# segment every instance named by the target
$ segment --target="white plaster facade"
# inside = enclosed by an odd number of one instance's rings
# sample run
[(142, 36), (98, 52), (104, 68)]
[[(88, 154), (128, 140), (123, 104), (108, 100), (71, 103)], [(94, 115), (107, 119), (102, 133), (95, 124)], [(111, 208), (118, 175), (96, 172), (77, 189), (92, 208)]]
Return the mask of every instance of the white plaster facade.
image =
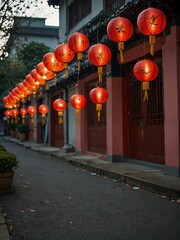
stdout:
[(46, 18), (36, 18), (22, 17), (18, 17), (14, 20), (19, 22), (18, 32), (11, 34), (10, 38), (9, 40), (11, 45), (9, 53), (9, 57), (11, 58), (15, 58), (16, 56), (17, 49), (20, 48), (23, 44), (27, 44), (33, 41), (35, 41), (33, 42), (43, 43), (51, 48), (52, 52), (58, 44), (58, 34), (59, 28), (55, 26), (46, 26), (45, 23)]

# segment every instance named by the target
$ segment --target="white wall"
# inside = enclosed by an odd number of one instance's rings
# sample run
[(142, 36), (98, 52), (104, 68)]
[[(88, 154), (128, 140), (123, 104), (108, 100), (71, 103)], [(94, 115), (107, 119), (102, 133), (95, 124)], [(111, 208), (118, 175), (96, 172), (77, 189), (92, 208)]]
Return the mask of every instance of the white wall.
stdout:
[[(63, 120), (64, 132), (64, 141), (65, 145), (67, 144), (66, 133), (66, 127), (67, 122), (66, 117), (66, 112), (68, 108), (68, 119), (69, 117), (68, 128), (68, 145), (75, 147), (76, 143), (75, 141), (76, 137), (75, 128), (76, 130), (76, 124), (75, 109), (71, 106), (70, 102), (68, 102), (68, 107), (64, 110), (63, 116), (64, 122)], [(74, 94), (75, 94), (75, 87), (72, 87), (68, 89), (68, 101), (69, 101), (70, 97)], [(66, 99), (65, 94), (65, 90), (63, 94), (63, 99)]]
[[(66, 41), (66, 28), (67, 22), (66, 13), (68, 5), (73, 1), (71, 0), (64, 0), (62, 4), (59, 9), (59, 42), (62, 43)], [(86, 24), (93, 18), (97, 15), (98, 15), (101, 10), (103, 10), (103, 0), (92, 0), (92, 10), (90, 14), (88, 15), (74, 27), (68, 35), (69, 35), (74, 32), (78, 31), (78, 29), (79, 29)]]
[[(75, 143), (76, 135), (75, 131), (76, 127), (76, 117), (75, 110), (71, 105), (69, 101), (68, 105), (69, 115), (69, 144), (70, 144), (75, 147), (76, 147), (76, 141)], [(75, 95), (75, 87), (70, 88), (68, 90), (69, 94), (68, 94), (69, 96), (69, 100), (70, 98), (74, 93)]]

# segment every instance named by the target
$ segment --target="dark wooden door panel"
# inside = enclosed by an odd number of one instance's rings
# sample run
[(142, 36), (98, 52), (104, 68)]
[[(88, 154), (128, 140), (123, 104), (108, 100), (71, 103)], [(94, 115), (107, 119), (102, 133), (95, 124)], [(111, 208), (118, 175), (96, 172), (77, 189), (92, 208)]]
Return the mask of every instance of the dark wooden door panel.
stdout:
[(128, 70), (128, 74), (130, 82), (129, 101), (129, 155), (131, 158), (140, 159), (147, 161), (159, 163), (164, 164), (164, 156), (165, 152), (164, 147), (164, 123), (163, 104), (162, 81), (162, 77), (161, 64), (159, 60), (158, 64), (159, 68), (159, 72), (158, 76), (154, 81), (150, 82), (150, 89), (148, 92), (148, 101), (143, 101), (143, 95), (141, 82), (134, 78), (132, 71), (134, 64)]
[(95, 103), (94, 103), (90, 100), (89, 93), (92, 88), (96, 87), (96, 85), (94, 82), (89, 84), (86, 87), (87, 106), (86, 111), (87, 109), (87, 143), (88, 149), (86, 150), (93, 152), (102, 154), (106, 154), (106, 104), (103, 104), (101, 113), (100, 122), (98, 122), (98, 120), (96, 108)]
[[(63, 147), (64, 145), (64, 135), (63, 124), (59, 124), (58, 114), (57, 111), (55, 111), (52, 107), (51, 112), (51, 145), (54, 146), (59, 147)], [(54, 101), (59, 97), (57, 96), (51, 98), (51, 106), (52, 106)]]

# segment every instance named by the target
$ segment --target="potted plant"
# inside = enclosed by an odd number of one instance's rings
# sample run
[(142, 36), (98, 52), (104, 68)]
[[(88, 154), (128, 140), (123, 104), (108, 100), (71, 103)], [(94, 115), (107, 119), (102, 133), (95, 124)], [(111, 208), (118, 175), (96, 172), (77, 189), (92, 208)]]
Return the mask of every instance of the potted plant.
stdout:
[(0, 146), (0, 192), (6, 192), (10, 191), (12, 185), (14, 174), (15, 169), (18, 167), (18, 161), (16, 155), (7, 151), (6, 150), (3, 146)]
[(19, 135), (19, 140), (21, 141), (25, 141), (27, 139), (27, 135), (29, 130), (29, 126), (26, 124), (20, 123), (22, 124), (18, 124), (17, 126), (17, 130)]
[(10, 124), (9, 127), (10, 132), (10, 136), (15, 138), (16, 136), (16, 125), (14, 124)]

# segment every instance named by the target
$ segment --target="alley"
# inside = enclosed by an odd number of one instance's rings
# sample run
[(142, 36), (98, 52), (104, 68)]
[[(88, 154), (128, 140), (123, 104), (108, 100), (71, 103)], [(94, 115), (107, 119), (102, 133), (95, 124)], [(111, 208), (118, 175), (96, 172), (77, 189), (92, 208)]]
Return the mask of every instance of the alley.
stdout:
[(18, 158), (20, 167), (16, 171), (15, 176), (13, 193), (0, 194), (0, 200), (3, 204), (3, 208), (12, 240), (19, 240), (23, 239), (30, 240), (112, 240), (138, 240), (142, 239), (151, 240), (176, 240), (180, 239), (180, 230), (179, 226), (180, 218), (180, 205), (177, 203), (153, 194), (149, 192), (140, 190), (94, 174), (84, 170), (67, 164), (49, 156), (35, 152), (31, 150), (7, 141), (0, 138), (0, 145), (4, 145), (8, 151), (15, 153)]

